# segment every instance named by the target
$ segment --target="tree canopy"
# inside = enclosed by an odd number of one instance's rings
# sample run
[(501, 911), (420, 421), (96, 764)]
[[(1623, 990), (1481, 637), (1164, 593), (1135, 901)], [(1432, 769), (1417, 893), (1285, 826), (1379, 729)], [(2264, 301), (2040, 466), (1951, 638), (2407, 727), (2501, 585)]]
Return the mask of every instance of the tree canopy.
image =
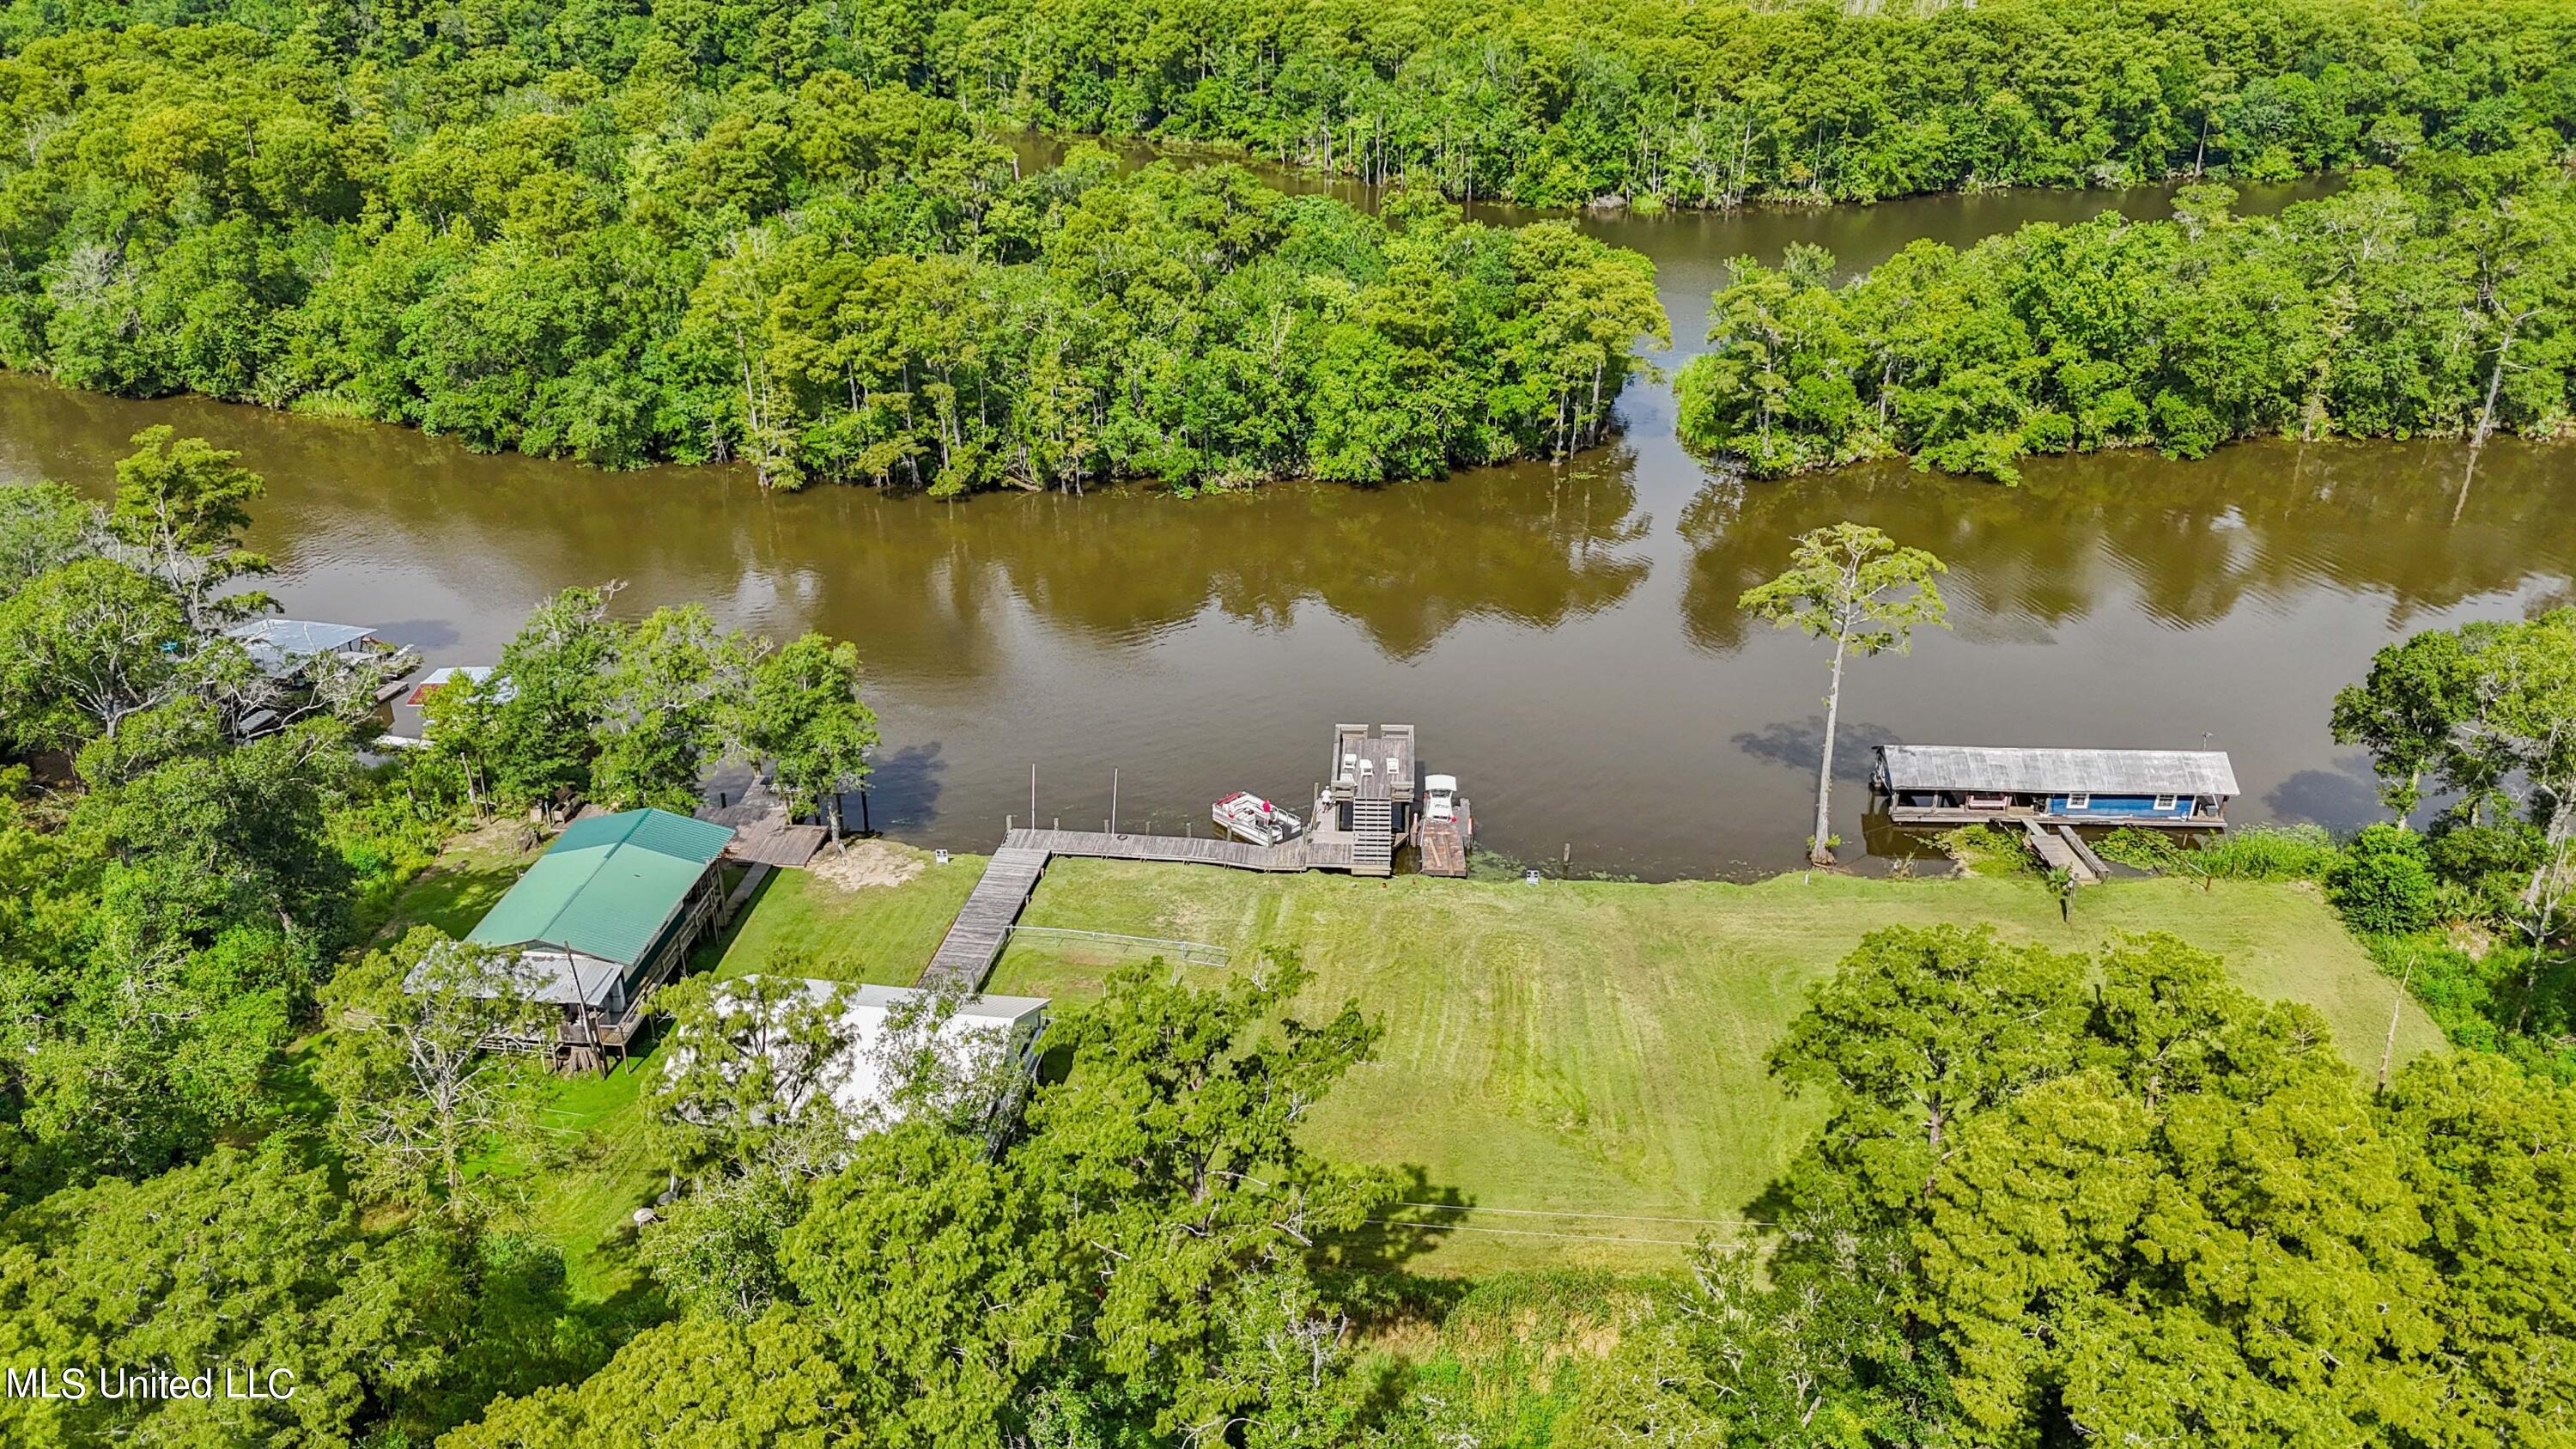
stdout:
[[(1772, 1059), (1793, 1087), (1822, 1089), (1830, 1115), (1773, 1196), (1771, 1285), (1751, 1280), (1742, 1250), (1707, 1246), (1671, 1302), (1673, 1333), (1641, 1335), (1629, 1371), (1656, 1374), (1718, 1436), (1765, 1426), (1764, 1442), (2046, 1444), (2073, 1436), (2244, 1445), (2565, 1442), (2576, 1364), (2538, 1345), (2564, 1335), (2560, 1251), (2522, 1287), (2506, 1268), (2576, 1205), (2561, 1186), (2576, 1150), (2557, 1124), (2576, 1092), (2492, 1058), (2421, 1058), (2374, 1098), (2307, 1008), (2258, 1002), (2228, 982), (2218, 959), (2165, 936), (2131, 937), (2088, 962), (1957, 928), (1876, 932), (1821, 986)], [(2496, 1173), (2493, 1230), (2452, 1217), (2454, 1198), (2479, 1174)], [(1597, 1389), (1628, 1414), (1614, 1374)]]
[(2262, 219), (2230, 216), (2234, 192), (2214, 185), (2184, 189), (2173, 221), (2133, 222), (2110, 213), (2080, 224), (2034, 223), (1961, 251), (1924, 239), (1858, 278), (1838, 279), (1830, 255), (1795, 246), (1778, 268), (1739, 258), (1713, 302), (1707, 350), (1676, 375), (1679, 434), (1693, 447), (1734, 456), (1765, 477), (1875, 457), (1908, 456), (1920, 466), (2016, 481), (2021, 457), (2146, 444), (2191, 459), (2232, 440), (2264, 435), (2392, 437), (2508, 431), (2554, 437), (2576, 416), (2576, 339), (2566, 302), (2576, 295), (2576, 203), (2550, 152), (2427, 157), (2397, 177), (2365, 170), (2337, 194)]
[[(909, 65), (888, 69), (838, 43), (754, 63), (737, 22), (682, 8), (530, 28), (498, 20), (461, 45), (419, 15), (356, 26), (328, 5), (288, 14), (245, 3), (238, 23), (128, 24), (120, 6), (9, 10), (0, 28), (0, 142), (26, 159), (0, 204), (0, 364), (123, 395), (182, 392), (410, 424), (483, 448), (569, 456), (604, 465), (741, 459), (778, 487), (830, 479), (957, 493), (1152, 478), (1186, 489), (1305, 477), (1368, 482), (1576, 450), (1602, 437), (1639, 339), (1669, 335), (1647, 263), (1556, 222), (1511, 231), (1460, 221), (1451, 207), (1398, 199), (1375, 217), (1328, 198), (1283, 196), (1236, 166), (1123, 168), (1096, 148), (1032, 174)], [(155, 474), (188, 481), (200, 524), (219, 516), (227, 461), (209, 451), (156, 455)], [(254, 568), (253, 556), (191, 544), (163, 550), (205, 572)], [(810, 40), (850, 30), (825, 7), (773, 15)]]

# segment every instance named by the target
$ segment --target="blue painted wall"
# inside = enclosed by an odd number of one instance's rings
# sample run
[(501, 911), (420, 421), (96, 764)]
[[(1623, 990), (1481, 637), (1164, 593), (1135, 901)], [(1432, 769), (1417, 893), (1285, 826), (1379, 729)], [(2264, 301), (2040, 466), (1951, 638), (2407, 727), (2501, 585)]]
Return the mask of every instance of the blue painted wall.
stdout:
[(2156, 798), (2151, 796), (2103, 795), (2091, 795), (2088, 805), (2081, 807), (2070, 806), (2068, 795), (2049, 796), (2048, 813), (2087, 816), (2144, 816), (2164, 818), (2187, 818), (2192, 814), (2196, 797), (2178, 796), (2171, 808), (2156, 809)]

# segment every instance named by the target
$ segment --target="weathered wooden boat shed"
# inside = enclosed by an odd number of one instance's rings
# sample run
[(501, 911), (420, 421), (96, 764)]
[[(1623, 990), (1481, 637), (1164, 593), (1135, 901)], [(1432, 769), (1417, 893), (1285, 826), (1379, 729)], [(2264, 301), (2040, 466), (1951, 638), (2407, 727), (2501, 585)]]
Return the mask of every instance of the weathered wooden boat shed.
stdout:
[(2197, 829), (2224, 829), (2224, 807), (2240, 791), (2227, 753), (2196, 751), (1886, 745), (1878, 747), (1873, 787), (1887, 799), (1889, 816), (1898, 825), (1944, 825), (1996, 820), (2029, 820), (2044, 824), (2148, 825)]

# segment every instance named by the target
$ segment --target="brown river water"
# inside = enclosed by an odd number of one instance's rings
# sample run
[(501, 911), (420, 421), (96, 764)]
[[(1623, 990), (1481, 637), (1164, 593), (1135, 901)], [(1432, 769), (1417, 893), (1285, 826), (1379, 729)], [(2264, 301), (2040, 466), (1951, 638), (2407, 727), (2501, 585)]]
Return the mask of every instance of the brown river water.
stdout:
[[(238, 451), (271, 482), (251, 539), (278, 567), (269, 587), (293, 616), (372, 624), (438, 663), (490, 663), (530, 605), (563, 586), (623, 579), (622, 609), (703, 600), (725, 621), (782, 636), (812, 627), (860, 643), (885, 740), (869, 799), (875, 826), (913, 843), (985, 850), (1027, 805), (1034, 764), (1040, 816), (1097, 829), (1116, 789), (1122, 829), (1204, 827), (1207, 801), (1241, 787), (1295, 800), (1322, 771), (1336, 720), (1415, 722), (1424, 768), (1460, 775), (1488, 848), (1646, 878), (1758, 875), (1795, 867), (1806, 834), (1827, 664), (1821, 649), (1739, 615), (1737, 594), (1780, 568), (1794, 534), (1850, 516), (1943, 557), (1955, 629), (1854, 667), (1845, 693), (1837, 830), (1864, 867), (1923, 848), (1864, 821), (1868, 745), (1882, 741), (2228, 749), (2246, 791), (2230, 818), (2357, 825), (2375, 808), (2364, 762), (2327, 738), (2327, 702), (2381, 644), (2415, 629), (2576, 599), (2576, 448), (2491, 444), (2463, 501), (2463, 448), (2448, 442), (2241, 445), (2194, 464), (2140, 454), (2035, 461), (2016, 489), (1872, 465), (1775, 484), (1732, 481), (1679, 449), (1663, 383), (1631, 385), (1615, 443), (1566, 466), (1530, 464), (1376, 489), (1301, 485), (1182, 501), (1149, 490), (936, 502), (837, 487), (769, 496), (734, 469), (615, 472), (463, 449), (399, 428), (297, 418), (199, 400), (119, 401), (0, 375), (0, 478), (53, 477), (101, 491), (134, 431), (164, 421)], [(2028, 220), (2164, 212), (2162, 191), (1926, 198), (1868, 207), (1583, 220), (1586, 229), (1653, 258), (1678, 340), (1666, 366), (1693, 351), (1726, 259), (1813, 240), (1862, 268), (1922, 235), (1961, 245)]]

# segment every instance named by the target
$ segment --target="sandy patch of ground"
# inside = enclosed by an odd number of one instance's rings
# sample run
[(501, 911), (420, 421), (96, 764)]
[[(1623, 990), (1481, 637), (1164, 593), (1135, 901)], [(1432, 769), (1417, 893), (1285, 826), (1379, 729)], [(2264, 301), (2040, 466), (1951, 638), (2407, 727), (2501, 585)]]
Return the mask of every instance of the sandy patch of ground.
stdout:
[(925, 853), (884, 840), (845, 840), (837, 852), (828, 846), (816, 854), (806, 867), (812, 875), (844, 891), (903, 884), (921, 874), (928, 862)]
[(524, 853), (519, 849), (521, 833), (529, 823), (516, 813), (501, 812), (487, 817), (471, 828), (448, 837), (441, 845), (442, 856), (508, 855)]

